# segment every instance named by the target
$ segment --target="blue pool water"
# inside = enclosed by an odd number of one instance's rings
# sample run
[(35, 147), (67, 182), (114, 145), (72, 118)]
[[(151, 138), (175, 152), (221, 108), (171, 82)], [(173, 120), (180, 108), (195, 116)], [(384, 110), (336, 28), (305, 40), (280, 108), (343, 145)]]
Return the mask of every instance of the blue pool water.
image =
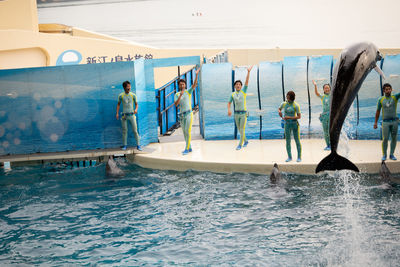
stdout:
[(42, 265), (59, 266), (63, 265), (142, 266), (189, 265), (202, 266), (206, 265), (265, 266), (398, 266), (400, 257), (400, 187), (389, 188), (379, 182), (379, 176), (341, 172), (316, 176), (285, 174), (286, 184), (278, 186), (271, 185), (267, 176), (241, 173), (227, 174), (191, 171), (181, 172), (144, 169), (120, 159), (118, 163), (126, 174), (123, 178), (111, 179), (106, 177), (104, 164), (89, 168), (73, 169), (50, 166), (44, 167), (19, 167), (0, 175), (0, 262), (1, 266), (16, 265), (21, 266)]

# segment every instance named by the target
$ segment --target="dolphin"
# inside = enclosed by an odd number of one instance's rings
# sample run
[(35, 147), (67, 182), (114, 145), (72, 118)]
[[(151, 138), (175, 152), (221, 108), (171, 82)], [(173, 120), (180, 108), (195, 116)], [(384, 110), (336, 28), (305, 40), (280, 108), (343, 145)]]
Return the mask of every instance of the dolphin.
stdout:
[(270, 175), (270, 179), (271, 183), (275, 184), (279, 182), (281, 179), (281, 174), (279, 170), (279, 168), (277, 164), (278, 163), (275, 163), (272, 170)]
[(124, 174), (124, 172), (118, 167), (116, 163), (113, 159), (112, 156), (108, 156), (107, 162), (106, 165), (106, 175), (109, 176), (123, 176)]
[(390, 171), (385, 163), (385, 161), (382, 161), (381, 166), (379, 172), (382, 178), (383, 182), (390, 184), (400, 184), (400, 179), (398, 178), (393, 177)]
[(346, 48), (342, 51), (338, 60), (335, 65), (332, 77), (332, 88), (330, 102), (330, 120), (329, 129), (331, 149), (331, 153), (319, 162), (316, 169), (316, 173), (327, 170), (338, 170), (347, 169), (359, 172), (359, 169), (349, 160), (337, 154), (337, 149), (341, 130), (349, 109), (353, 102), (364, 80), (370, 71), (374, 68), (380, 75), (384, 76), (382, 72), (376, 64), (376, 62), (382, 59), (380, 52), (374, 44), (367, 42), (357, 43)]

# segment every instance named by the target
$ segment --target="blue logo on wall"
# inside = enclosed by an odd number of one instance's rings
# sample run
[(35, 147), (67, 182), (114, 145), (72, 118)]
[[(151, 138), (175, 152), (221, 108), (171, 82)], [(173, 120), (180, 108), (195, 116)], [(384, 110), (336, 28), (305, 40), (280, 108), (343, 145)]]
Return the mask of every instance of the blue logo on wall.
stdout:
[(64, 65), (68, 65), (79, 64), (82, 59), (82, 55), (78, 51), (74, 50), (67, 50), (62, 53), (59, 56), (56, 63), (56, 66)]

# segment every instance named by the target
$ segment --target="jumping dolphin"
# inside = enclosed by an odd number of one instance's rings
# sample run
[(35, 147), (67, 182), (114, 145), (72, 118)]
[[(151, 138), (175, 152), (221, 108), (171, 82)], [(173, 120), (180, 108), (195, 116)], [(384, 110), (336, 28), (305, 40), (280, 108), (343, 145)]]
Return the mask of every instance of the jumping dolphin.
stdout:
[(107, 160), (106, 167), (106, 175), (109, 176), (123, 176), (124, 174), (124, 172), (118, 167), (116, 163), (113, 159), (112, 156), (109, 156)]
[(382, 58), (380, 53), (374, 44), (365, 42), (352, 45), (343, 50), (334, 68), (332, 79), (332, 88), (330, 102), (330, 120), (329, 129), (331, 149), (331, 153), (320, 162), (316, 169), (316, 173), (326, 170), (336, 170), (347, 169), (359, 172), (359, 169), (349, 160), (337, 154), (337, 149), (341, 130), (349, 109), (353, 102), (364, 80), (370, 71), (374, 68), (377, 72), (383, 76), (382, 72), (376, 64)]
[(398, 178), (393, 177), (390, 171), (387, 166), (386, 167), (385, 161), (382, 161), (380, 170), (379, 171), (380, 174), (382, 178), (383, 182), (390, 184), (400, 184), (400, 179)]
[(270, 175), (270, 179), (271, 183), (275, 184), (278, 183), (281, 178), (281, 174), (279, 170), (279, 168), (277, 164), (278, 163), (275, 163), (272, 170)]

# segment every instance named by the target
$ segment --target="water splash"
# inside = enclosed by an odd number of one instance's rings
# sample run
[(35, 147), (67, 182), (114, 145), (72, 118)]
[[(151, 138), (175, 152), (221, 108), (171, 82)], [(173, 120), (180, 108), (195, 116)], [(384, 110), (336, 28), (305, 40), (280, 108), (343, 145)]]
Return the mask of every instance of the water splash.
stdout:
[(336, 234), (326, 248), (327, 262), (327, 266), (385, 266), (386, 264), (380, 259), (380, 255), (377, 252), (373, 243), (373, 234), (370, 230), (371, 228), (366, 221), (365, 213), (369, 215), (373, 212), (370, 206), (366, 205), (367, 201), (367, 193), (361, 183), (363, 175), (351, 171), (345, 170), (330, 173), (329, 176), (335, 180), (335, 200), (338, 204), (334, 218), (336, 230)]
[(355, 110), (354, 106), (351, 106), (348, 113), (343, 125), (340, 136), (338, 147), (338, 152), (345, 157), (349, 157), (349, 151), (350, 153), (349, 145), (349, 141), (350, 139), (354, 139), (355, 135), (353, 130), (355, 123), (356, 119), (355, 114)]

